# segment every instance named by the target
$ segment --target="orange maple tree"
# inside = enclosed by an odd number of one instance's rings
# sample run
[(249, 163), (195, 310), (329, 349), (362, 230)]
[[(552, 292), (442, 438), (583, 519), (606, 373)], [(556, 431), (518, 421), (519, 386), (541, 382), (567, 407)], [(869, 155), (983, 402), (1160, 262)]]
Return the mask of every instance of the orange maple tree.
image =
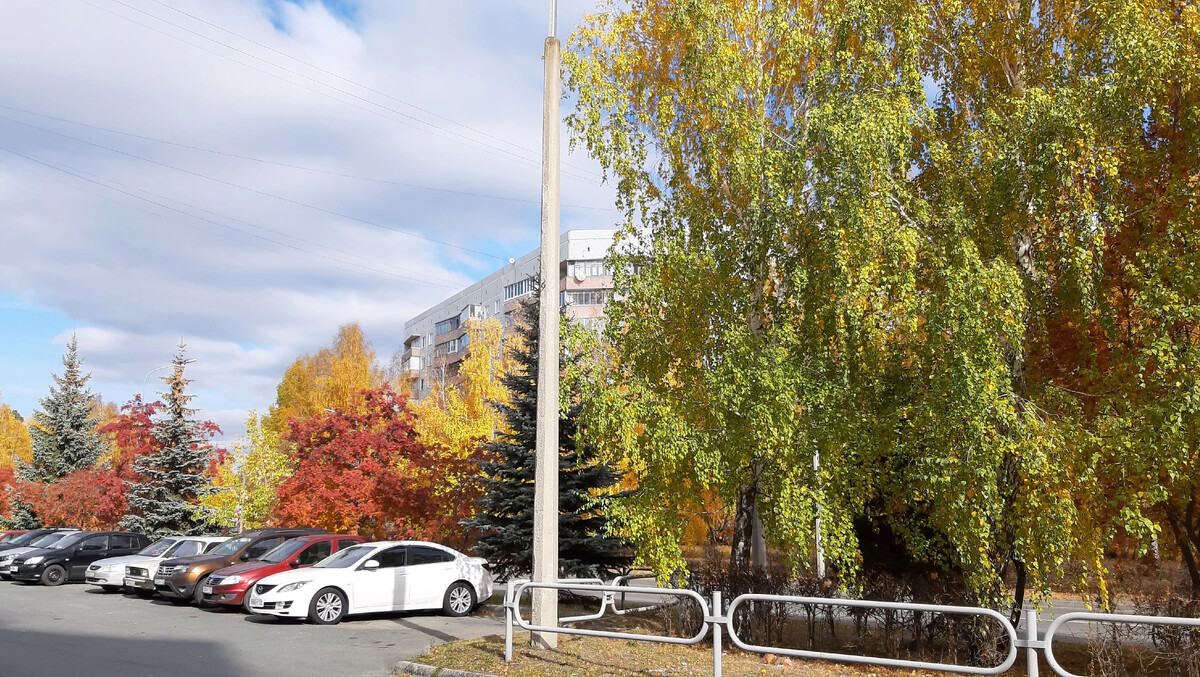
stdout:
[(327, 412), (307, 420), (292, 420), (285, 440), (294, 444), (295, 473), (278, 487), (278, 500), (273, 519), (276, 524), (318, 527), (341, 533), (355, 533), (373, 538), (428, 538), (439, 531), (440, 524), (425, 517), (433, 512), (434, 490), (426, 481), (413, 481), (425, 476), (433, 459), (413, 429), (414, 417), (406, 405), (406, 397), (399, 396), (388, 386), (362, 391), (364, 406), (354, 411)]

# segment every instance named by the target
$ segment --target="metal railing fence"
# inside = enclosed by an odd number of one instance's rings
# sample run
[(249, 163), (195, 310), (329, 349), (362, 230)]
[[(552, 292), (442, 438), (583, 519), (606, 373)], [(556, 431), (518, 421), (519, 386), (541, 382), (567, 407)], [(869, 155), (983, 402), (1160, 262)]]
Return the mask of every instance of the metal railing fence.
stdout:
[[(1060, 677), (1080, 677), (1062, 667), (1054, 656), (1053, 641), (1063, 625), (1073, 622), (1160, 625), (1200, 628), (1200, 619), (1095, 613), (1067, 613), (1053, 620), (1042, 639), (1038, 638), (1038, 613), (1034, 610), (1025, 610), (1025, 634), (1020, 636), (1009, 619), (995, 610), (979, 607), (757, 594), (744, 594), (734, 598), (724, 610), (721, 591), (714, 591), (710, 601), (693, 590), (651, 587), (635, 589), (636, 594), (680, 601), (688, 598), (699, 606), (703, 619), (700, 630), (689, 638), (570, 627), (574, 624), (604, 618), (608, 610), (618, 615), (660, 608), (670, 603), (646, 605), (631, 609), (624, 606), (624, 594), (632, 592), (627, 584), (630, 577), (619, 577), (607, 585), (592, 579), (561, 580), (556, 583), (536, 583), (526, 580), (510, 581), (505, 592), (505, 661), (512, 662), (514, 627), (533, 632), (589, 636), (692, 646), (703, 641), (712, 632), (714, 677), (722, 676), (722, 639), (724, 634), (743, 651), (852, 663), (981, 675), (997, 675), (1008, 671), (1015, 663), (1022, 648), (1026, 651), (1028, 677), (1038, 677), (1038, 651), (1042, 652), (1054, 673)], [(1003, 662), (993, 667), (982, 667), (750, 644), (738, 637), (732, 620), (740, 605), (757, 602), (806, 605), (821, 605), (854, 608), (985, 617), (996, 623), (1008, 637), (1009, 650)], [(559, 619), (569, 627), (534, 626), (521, 616), (520, 601), (524, 593), (534, 589), (552, 589), (596, 596), (600, 602), (600, 612)], [(623, 594), (620, 609), (615, 602), (616, 594)]]

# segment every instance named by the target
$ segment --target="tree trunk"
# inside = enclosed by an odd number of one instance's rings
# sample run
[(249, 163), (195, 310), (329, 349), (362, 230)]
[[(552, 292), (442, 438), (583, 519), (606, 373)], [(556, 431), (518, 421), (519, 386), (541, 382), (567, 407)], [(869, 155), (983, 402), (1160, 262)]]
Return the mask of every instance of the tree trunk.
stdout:
[(756, 487), (752, 484), (741, 486), (738, 491), (729, 565), (729, 572), (731, 580), (741, 572), (747, 571), (750, 567), (753, 547), (753, 524), (755, 516), (755, 506), (757, 495)]
[[(1174, 535), (1181, 554), (1181, 558), (1189, 574), (1192, 586), (1191, 597), (1193, 601), (1200, 601), (1200, 562), (1197, 557), (1200, 553), (1200, 525), (1194, 533), (1187, 521), (1171, 503), (1167, 502), (1165, 507), (1167, 521)], [(1197, 499), (1193, 496), (1189, 501), (1188, 513), (1195, 513)]]

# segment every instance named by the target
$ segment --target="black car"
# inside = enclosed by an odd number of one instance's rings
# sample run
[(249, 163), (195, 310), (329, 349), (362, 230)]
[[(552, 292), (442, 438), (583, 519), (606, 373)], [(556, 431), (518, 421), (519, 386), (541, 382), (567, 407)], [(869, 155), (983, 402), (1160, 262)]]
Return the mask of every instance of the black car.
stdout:
[(78, 531), (77, 529), (69, 528), (51, 527), (53, 528), (42, 528), (26, 532), (0, 544), (0, 553), (12, 549), (20, 547), (26, 547), (39, 538), (48, 534), (63, 531)]
[(142, 534), (114, 531), (93, 532), (89, 531), (67, 536), (50, 548), (36, 550), (24, 553), (13, 560), (10, 574), (14, 580), (30, 583), (41, 583), (48, 586), (61, 585), (69, 580), (83, 581), (89, 564), (101, 559), (135, 554), (149, 544), (149, 539)]

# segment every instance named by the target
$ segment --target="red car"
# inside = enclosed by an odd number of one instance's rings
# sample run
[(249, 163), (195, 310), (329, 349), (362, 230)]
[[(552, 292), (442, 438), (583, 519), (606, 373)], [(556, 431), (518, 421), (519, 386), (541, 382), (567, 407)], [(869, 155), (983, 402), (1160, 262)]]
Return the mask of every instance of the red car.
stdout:
[(368, 542), (369, 539), (354, 535), (320, 533), (295, 538), (286, 541), (257, 559), (218, 570), (200, 582), (203, 603), (242, 607), (248, 610), (249, 597), (246, 593), (254, 583), (267, 576), (291, 569), (309, 567), (341, 549)]
[(27, 533), (26, 531), (17, 530), (15, 531), (0, 531), (0, 543), (4, 543), (10, 540), (16, 536)]

